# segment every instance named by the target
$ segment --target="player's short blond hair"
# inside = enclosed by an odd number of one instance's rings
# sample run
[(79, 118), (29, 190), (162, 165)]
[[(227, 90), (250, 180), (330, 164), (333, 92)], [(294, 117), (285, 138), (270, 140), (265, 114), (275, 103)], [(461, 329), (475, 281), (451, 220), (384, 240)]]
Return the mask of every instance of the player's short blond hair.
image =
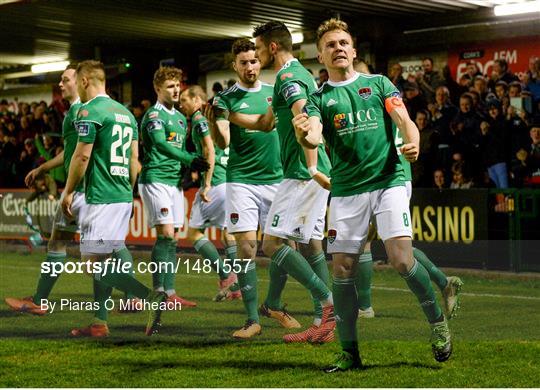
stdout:
[(320, 24), (316, 32), (316, 44), (319, 49), (319, 44), (323, 36), (328, 32), (332, 31), (339, 30), (343, 31), (347, 33), (352, 37), (352, 35), (350, 31), (347, 23), (339, 19), (333, 18), (325, 21)]
[(207, 101), (207, 95), (203, 88), (199, 85), (191, 85), (193, 86), (189, 86), (186, 90), (182, 91), (182, 93), (186, 93), (190, 98), (199, 97), (200, 97), (203, 102)]
[(76, 71), (77, 75), (80, 75), (86, 77), (90, 80), (94, 80), (100, 83), (105, 83), (105, 68), (103, 63), (99, 61), (91, 60), (87, 60), (80, 62), (77, 66)]
[(160, 66), (154, 74), (153, 81), (153, 85), (156, 87), (160, 87), (165, 81), (169, 80), (182, 81), (182, 70), (175, 67), (166, 67)]

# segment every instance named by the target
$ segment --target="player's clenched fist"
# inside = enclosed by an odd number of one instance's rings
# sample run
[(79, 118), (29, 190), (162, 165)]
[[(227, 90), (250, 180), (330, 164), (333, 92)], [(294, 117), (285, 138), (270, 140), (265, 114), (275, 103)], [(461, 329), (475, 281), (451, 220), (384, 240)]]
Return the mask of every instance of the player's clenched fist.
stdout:
[(418, 159), (419, 151), (419, 146), (414, 143), (408, 143), (403, 145), (400, 149), (402, 154), (405, 158), (406, 160), (410, 162), (414, 162)]
[(302, 113), (297, 115), (292, 119), (292, 121), (295, 131), (297, 139), (301, 139), (306, 137), (311, 129), (311, 127), (309, 121), (308, 116), (306, 113)]

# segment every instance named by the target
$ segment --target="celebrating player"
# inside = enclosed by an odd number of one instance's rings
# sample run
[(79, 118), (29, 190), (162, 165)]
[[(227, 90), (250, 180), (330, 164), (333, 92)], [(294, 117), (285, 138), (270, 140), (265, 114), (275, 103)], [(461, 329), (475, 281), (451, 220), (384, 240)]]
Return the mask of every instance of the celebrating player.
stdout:
[[(272, 86), (259, 81), (260, 63), (256, 57), (254, 44), (249, 39), (241, 39), (234, 42), (232, 49), (234, 60), (232, 65), (240, 81), (214, 98), (215, 121), (213, 110), (206, 110), (213, 138), (220, 148), (230, 147), (230, 155), (226, 175), (226, 194), (227, 230), (235, 236), (238, 248), (238, 257), (244, 259), (254, 259), (257, 252), (257, 230), (260, 225), (262, 229), (266, 222), (269, 209), (283, 175), (280, 160), (278, 133), (274, 130), (267, 132), (246, 129), (233, 121), (229, 122), (227, 118), (237, 112), (251, 114), (264, 115), (271, 104), (273, 90)], [(243, 265), (238, 277), (244, 304), (248, 318), (243, 328), (234, 332), (233, 337), (246, 339), (261, 333), (261, 327), (259, 323), (257, 277), (254, 261)], [(263, 313), (276, 319), (286, 328), (300, 327), (300, 324), (281, 307)], [(287, 276), (271, 266), (270, 275), (277, 273), (281, 284), (285, 284)]]
[[(210, 133), (207, 121), (201, 112), (202, 105), (207, 101), (207, 96), (202, 87), (195, 85), (184, 90), (180, 96), (181, 109), (190, 117), (192, 139), (198, 153), (208, 160), (209, 166), (208, 171), (202, 175), (201, 187), (193, 201), (188, 228), (188, 237), (202, 258), (210, 260), (213, 268), (218, 272), (220, 280), (219, 285), (220, 291), (227, 288), (237, 281), (236, 273), (230, 272), (234, 267), (234, 263), (237, 256), (237, 247), (233, 236), (227, 233), (226, 226), (225, 196), (226, 190), (225, 179), (229, 148), (222, 149), (214, 145)], [(228, 259), (233, 259), (226, 267), (214, 244), (205, 237), (204, 230), (211, 226), (217, 226), (222, 232), (222, 239)], [(228, 294), (229, 299), (238, 299), (242, 294), (238, 291)], [(218, 301), (228, 297), (219, 293), (214, 300)]]
[(80, 63), (76, 69), (78, 91), (82, 104), (78, 112), (75, 126), (78, 132), (78, 142), (73, 153), (64, 195), (60, 205), (68, 218), (73, 218), (76, 208), (75, 196), (77, 187), (84, 177), (85, 192), (87, 204), (83, 217), (80, 222), (81, 234), (80, 248), (82, 260), (97, 263), (98, 267), (93, 268), (95, 302), (99, 303), (99, 310), (90, 326), (72, 330), (72, 335), (99, 337), (105, 336), (109, 333), (106, 318), (107, 309), (103, 303), (110, 297), (112, 286), (146, 300), (157, 309), (150, 312), (146, 333), (150, 335), (159, 324), (162, 307), (161, 303), (166, 299), (165, 294), (153, 292), (135, 279), (130, 272), (118, 272), (118, 265), (123, 263), (119, 255), (116, 261), (110, 262), (111, 254), (125, 248), (125, 240), (129, 227), (129, 221), (132, 210), (132, 189), (136, 181), (138, 166), (138, 133), (135, 118), (125, 107), (111, 99), (105, 92), (105, 73), (103, 64), (97, 61), (88, 60)]
[(332, 193), (328, 237), (328, 251), (333, 254), (333, 289), (336, 306), (337, 325), (342, 351), (336, 362), (327, 368), (326, 373), (361, 368), (356, 327), (358, 304), (355, 286), (355, 274), (359, 256), (365, 243), (370, 219), (374, 216), (390, 262), (402, 276), (419, 301), (432, 329), (432, 349), (436, 360), (445, 361), (450, 357), (452, 347), (449, 329), (430, 282), (429, 275), (424, 266), (415, 260), (412, 253), (412, 234), (407, 193), (404, 183), (404, 174), (393, 141), (392, 121), (400, 128), (405, 142), (401, 150), (407, 160), (415, 161), (418, 155), (419, 133), (415, 124), (410, 119), (397, 90), (386, 77), (379, 75), (365, 75), (354, 72), (353, 63), (356, 53), (347, 24), (340, 20), (332, 19), (321, 24), (317, 32), (318, 57), (329, 72), (329, 81), (309, 98), (307, 113), (298, 114), (293, 120), (298, 141), (306, 147), (317, 148), (323, 133), (330, 149), (332, 158)]
[(187, 121), (184, 115), (174, 108), (174, 104), (179, 102), (180, 90), (181, 70), (173, 67), (160, 67), (154, 74), (153, 83), (157, 96), (157, 102), (145, 114), (141, 123), (141, 130), (145, 154), (139, 181), (139, 190), (146, 209), (149, 225), (156, 228), (157, 239), (152, 250), (152, 262), (158, 265), (157, 272), (153, 272), (153, 286), (156, 291), (165, 291), (169, 303), (174, 307), (175, 302), (185, 307), (195, 307), (196, 303), (177, 296), (175, 288), (175, 264), (176, 260), (177, 232), (184, 222), (184, 201), (183, 192), (180, 186), (181, 180), (180, 170), (182, 164), (201, 171), (208, 169), (208, 163), (201, 157), (185, 151), (185, 141), (187, 133)]
[[(286, 26), (282, 22), (272, 21), (254, 28), (256, 54), (263, 68), (273, 66), (277, 72), (272, 101), (272, 107), (276, 118), (276, 125), (280, 140), (281, 157), (284, 173), (284, 179), (279, 187), (269, 212), (264, 231), (263, 252), (272, 259), (271, 266), (275, 271), (270, 273), (270, 281), (268, 294), (261, 311), (274, 310), (281, 306), (280, 298), (284, 285), (282, 275), (290, 274), (311, 292), (315, 308), (315, 316), (312, 326), (300, 333), (284, 335), (284, 342), (327, 342), (333, 340), (334, 321), (332, 295), (327, 286), (329, 277), (328, 269), (322, 246), (327, 201), (328, 197), (330, 163), (322, 142), (315, 150), (305, 149), (296, 142), (293, 128), (291, 122), (293, 116), (302, 112), (309, 94), (317, 88), (311, 74), (292, 56), (292, 37)], [(269, 109), (265, 115), (246, 115), (238, 113), (231, 115), (230, 121), (237, 121), (249, 128), (262, 128), (266, 130), (272, 127), (272, 113)], [(297, 241), (301, 254), (285, 243), (287, 239)]]

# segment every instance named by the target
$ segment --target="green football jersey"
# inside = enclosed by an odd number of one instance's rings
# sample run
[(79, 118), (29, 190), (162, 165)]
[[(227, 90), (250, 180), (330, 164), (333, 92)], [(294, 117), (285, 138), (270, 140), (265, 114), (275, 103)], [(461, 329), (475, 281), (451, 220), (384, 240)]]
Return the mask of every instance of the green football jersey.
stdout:
[(400, 150), (404, 143), (403, 139), (401, 135), (401, 131), (393, 123), (394, 135), (394, 142), (396, 146), (396, 150), (400, 159), (401, 164), (404, 170), (405, 181), (412, 181), (412, 176), (411, 163), (405, 159)]
[(323, 134), (330, 149), (332, 165), (332, 188), (331, 192), (333, 196), (348, 196), (396, 186), (404, 184), (404, 172), (397, 153), (394, 141), (393, 121), (385, 109), (385, 98), (399, 96), (399, 92), (386, 76), (361, 74), (357, 73), (353, 78), (339, 83), (327, 82), (311, 96), (307, 106), (308, 116), (318, 116), (323, 124)]
[(158, 101), (154, 106), (148, 109), (143, 118), (141, 124), (141, 133), (144, 150), (144, 156), (139, 181), (140, 184), (159, 183), (177, 187), (181, 182), (181, 162), (166, 155), (159, 151), (156, 142), (157, 136), (165, 137), (167, 144), (178, 149), (185, 151), (185, 142), (187, 134), (187, 119), (183, 114), (174, 108), (170, 111), (160, 103)]
[[(311, 74), (299, 63), (297, 59), (292, 59), (281, 68), (277, 74), (274, 89), (272, 105), (276, 120), (276, 125), (280, 139), (281, 149), (281, 157), (285, 178), (294, 179), (307, 180), (311, 179), (306, 162), (304, 152), (302, 146), (297, 142), (293, 125), (292, 124), (293, 114), (290, 107), (297, 101), (301, 99), (308, 99), (308, 96), (316, 90), (317, 86)], [(318, 149), (318, 160), (317, 167), (319, 171), (327, 175), (330, 175), (330, 161), (322, 143)]]
[[(62, 129), (62, 133), (64, 148), (64, 161), (63, 165), (67, 176), (69, 172), (69, 168), (72, 157), (78, 141), (78, 132), (75, 127), (74, 122), (77, 117), (77, 113), (82, 104), (78, 98), (70, 107), (63, 121)], [(84, 183), (82, 180), (75, 189), (75, 191), (80, 192), (84, 192)]]
[[(191, 117), (191, 131), (192, 139), (198, 154), (203, 155), (203, 150), (202, 146), (203, 138), (210, 135), (207, 119), (202, 115), (200, 111), (196, 111)], [(229, 147), (223, 150), (214, 143), (215, 155), (215, 160), (214, 171), (212, 176), (211, 185), (216, 186), (226, 182), (226, 172), (229, 155)], [(202, 174), (204, 181), (205, 173)]]
[(107, 204), (133, 201), (130, 175), (131, 142), (138, 139), (137, 122), (129, 110), (106, 95), (99, 95), (80, 106), (75, 124), (79, 135), (78, 142), (93, 144), (93, 148), (85, 177), (85, 186), (86, 202), (90, 204)]
[[(278, 132), (274, 129), (270, 132), (251, 130), (230, 123), (230, 133), (229, 156), (226, 178), (227, 182), (262, 185), (267, 185), (281, 182), (283, 174), (280, 158), (280, 148)], [(237, 83), (217, 96), (213, 104), (221, 110), (228, 112), (238, 112), (248, 114), (265, 114), (272, 101), (273, 86), (258, 81), (257, 87), (246, 89)]]

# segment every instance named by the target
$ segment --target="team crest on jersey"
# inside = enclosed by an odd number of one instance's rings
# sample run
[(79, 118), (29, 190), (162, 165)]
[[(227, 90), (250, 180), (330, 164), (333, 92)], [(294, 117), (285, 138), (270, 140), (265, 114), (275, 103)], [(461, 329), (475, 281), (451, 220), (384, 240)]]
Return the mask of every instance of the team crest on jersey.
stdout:
[(154, 119), (158, 117), (159, 115), (160, 114), (156, 111), (152, 111), (154, 112), (149, 113), (148, 117), (151, 119)]
[(79, 117), (87, 117), (89, 114), (88, 110), (84, 109), (79, 112)]
[(166, 217), (167, 216), (169, 212), (168, 208), (161, 208), (160, 211), (161, 215)]
[(230, 216), (231, 223), (235, 225), (238, 222), (239, 218), (239, 214), (237, 213), (231, 213)]
[(335, 229), (331, 229), (329, 230), (328, 231), (328, 236), (327, 234), (328, 240), (328, 242), (331, 244), (333, 244), (337, 236), (337, 231)]
[(290, 72), (288, 73), (283, 73), (280, 77), (281, 81), (283, 81), (288, 78), (292, 78), (294, 76), (292, 72), (291, 74)]
[(167, 141), (172, 141), (176, 138), (176, 134), (178, 133), (175, 132), (170, 132), (168, 138), (167, 136)]
[(358, 91), (359, 96), (364, 99), (366, 100), (371, 97), (372, 93), (372, 91), (370, 87), (363, 87), (365, 88), (360, 88)]
[(334, 128), (338, 130), (343, 128), (347, 126), (347, 120), (346, 115), (345, 113), (342, 113), (334, 115)]
[(266, 96), (266, 100), (269, 105), (271, 105), (273, 100), (272, 96), (268, 96), (267, 98)]
[(180, 127), (185, 128), (185, 123), (181, 118), (180, 120), (179, 118), (178, 123), (180, 126)]
[(79, 136), (86, 136), (89, 134), (90, 130), (90, 124), (88, 123), (79, 123), (76, 125)]

